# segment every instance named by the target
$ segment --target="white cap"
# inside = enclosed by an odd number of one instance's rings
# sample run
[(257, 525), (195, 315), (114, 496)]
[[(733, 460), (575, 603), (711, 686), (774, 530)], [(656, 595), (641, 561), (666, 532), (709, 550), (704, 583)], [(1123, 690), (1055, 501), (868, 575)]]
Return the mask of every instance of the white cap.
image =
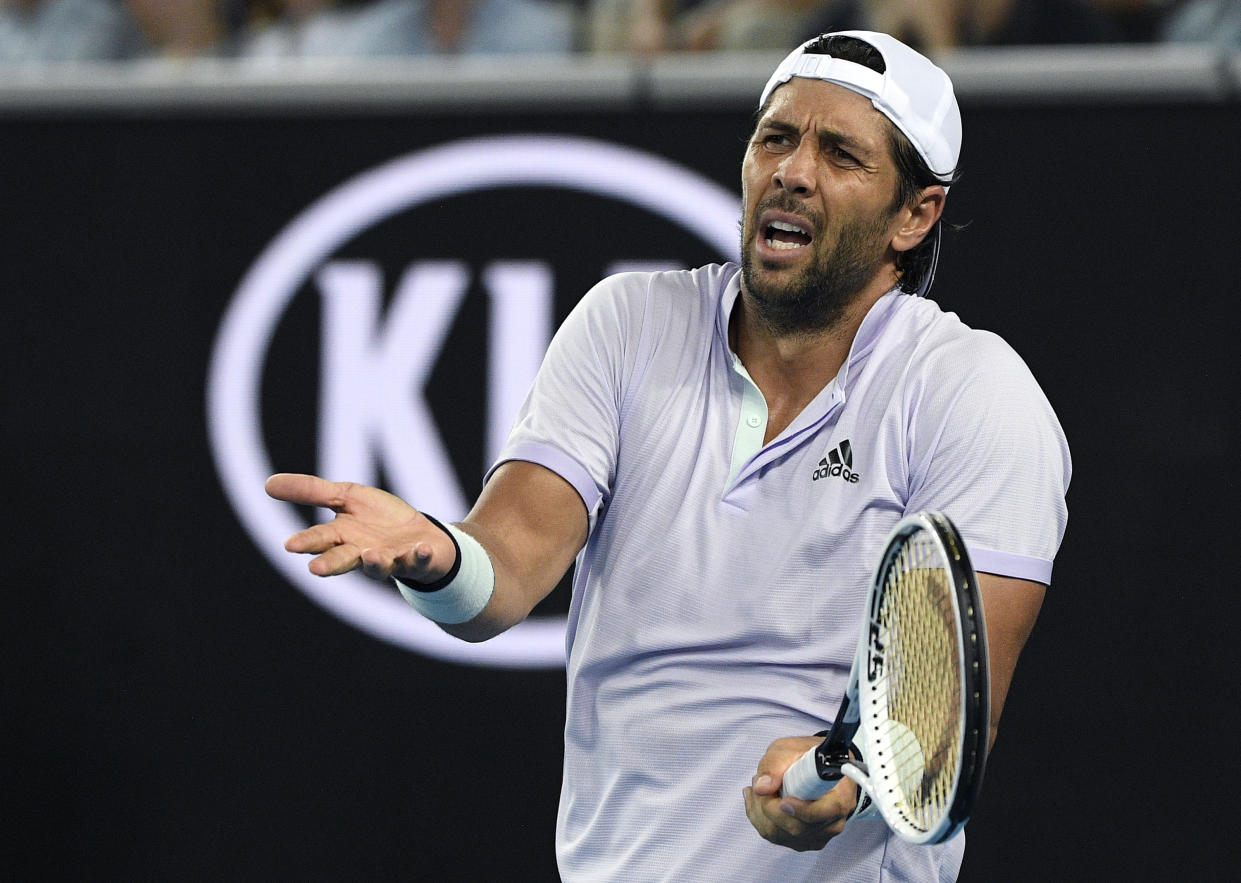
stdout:
[(781, 62), (763, 90), (759, 105), (763, 106), (776, 88), (794, 77), (813, 78), (835, 83), (865, 96), (908, 138), (933, 173), (942, 178), (948, 178), (958, 165), (962, 137), (961, 117), (951, 82), (946, 73), (924, 56), (887, 34), (865, 31), (842, 31), (829, 35), (854, 38), (866, 42), (881, 53), (887, 72), (880, 74), (863, 65), (826, 55), (804, 53), (806, 47), (821, 38), (813, 38), (792, 52)]

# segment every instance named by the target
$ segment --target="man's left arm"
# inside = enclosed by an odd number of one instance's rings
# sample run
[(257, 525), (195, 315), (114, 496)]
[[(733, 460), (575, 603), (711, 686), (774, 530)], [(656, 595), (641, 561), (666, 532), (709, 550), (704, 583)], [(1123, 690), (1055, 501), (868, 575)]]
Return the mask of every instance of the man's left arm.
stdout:
[[(847, 780), (814, 802), (780, 796), (783, 774), (806, 750), (818, 744), (822, 737), (777, 739), (760, 761), (753, 783), (743, 790), (748, 815), (756, 830), (767, 840), (799, 851), (821, 849), (834, 836), (841, 832), (857, 801), (857, 787)], [(1034, 627), (1047, 587), (1039, 582), (979, 572), (978, 580), (987, 631), (991, 708), (989, 744), (994, 744), (1004, 704), (1014, 676), (1019, 656)]]
[(987, 635), (990, 683), (991, 714), (989, 744), (994, 745), (1004, 704), (1015, 673), (1018, 658), (1030, 635), (1042, 605), (1047, 587), (1035, 581), (979, 572), (978, 579), (983, 605)]
[[(997, 337), (972, 337), (967, 348), (947, 348), (908, 380), (911, 474), (906, 513), (933, 508), (949, 514), (965, 536), (978, 574), (988, 636), (991, 712), (989, 743), (993, 745), (1019, 657), (1036, 622), (1047, 588), (1045, 584), (1068, 517), (1064, 497), (1071, 469), (1067, 446), (1053, 411), (1025, 365)], [(815, 802), (779, 796), (783, 773), (805, 749), (821, 741), (810, 736), (774, 742), (759, 763), (754, 781), (745, 791), (747, 814), (763, 838), (796, 849), (818, 849), (843, 829), (853, 802), (837, 788)], [(999, 575), (988, 567), (1021, 576)]]

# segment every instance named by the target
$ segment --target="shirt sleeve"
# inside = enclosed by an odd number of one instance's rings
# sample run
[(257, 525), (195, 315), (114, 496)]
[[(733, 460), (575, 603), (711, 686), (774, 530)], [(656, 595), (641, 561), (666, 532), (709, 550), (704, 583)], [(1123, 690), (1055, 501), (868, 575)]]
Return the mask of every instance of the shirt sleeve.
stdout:
[(996, 335), (975, 330), (967, 336), (937, 349), (911, 369), (906, 390), (910, 488), (906, 512), (935, 508), (947, 514), (963, 533), (975, 570), (1050, 584), (1053, 563), (1067, 524), (1066, 494), (1071, 474), (1071, 459), (1064, 433), (1047, 398), (1020, 357)]
[(603, 280), (587, 293), (557, 330), (501, 453), (487, 477), (502, 463), (516, 459), (536, 463), (556, 472), (575, 488), (586, 506), (592, 530), (599, 511), (608, 501), (615, 476), (624, 390), (632, 372), (648, 289), (646, 274), (626, 273)]

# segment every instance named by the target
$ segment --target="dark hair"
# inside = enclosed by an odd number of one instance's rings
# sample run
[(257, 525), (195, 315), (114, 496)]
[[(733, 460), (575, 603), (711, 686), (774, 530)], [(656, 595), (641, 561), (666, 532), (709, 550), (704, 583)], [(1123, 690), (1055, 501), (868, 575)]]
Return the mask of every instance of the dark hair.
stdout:
[[(889, 120), (889, 143), (898, 174), (897, 188), (890, 208), (893, 212), (912, 203), (924, 188), (938, 184), (946, 186), (956, 183), (960, 176), (959, 167), (944, 177), (938, 176), (931, 170), (908, 138)], [(807, 46), (804, 53), (827, 55), (860, 64), (882, 75), (886, 70), (886, 64), (881, 53), (872, 45), (857, 38), (840, 35), (823, 35)], [(915, 247), (897, 255), (896, 267), (900, 275), (900, 289), (908, 293), (916, 293), (932, 268), (937, 238), (942, 235), (942, 217), (935, 228)]]

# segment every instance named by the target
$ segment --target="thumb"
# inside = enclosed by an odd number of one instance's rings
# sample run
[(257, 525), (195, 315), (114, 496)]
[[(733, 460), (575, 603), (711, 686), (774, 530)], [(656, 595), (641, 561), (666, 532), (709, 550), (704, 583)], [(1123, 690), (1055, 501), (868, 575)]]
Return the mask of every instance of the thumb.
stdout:
[(779, 793), (781, 785), (781, 777), (777, 774), (773, 775), (770, 771), (764, 770), (760, 770), (752, 780), (752, 785), (755, 795), (765, 797), (775, 796)]

